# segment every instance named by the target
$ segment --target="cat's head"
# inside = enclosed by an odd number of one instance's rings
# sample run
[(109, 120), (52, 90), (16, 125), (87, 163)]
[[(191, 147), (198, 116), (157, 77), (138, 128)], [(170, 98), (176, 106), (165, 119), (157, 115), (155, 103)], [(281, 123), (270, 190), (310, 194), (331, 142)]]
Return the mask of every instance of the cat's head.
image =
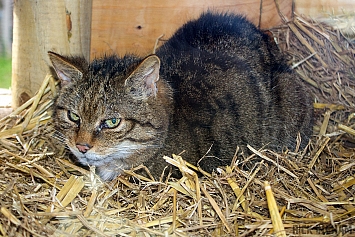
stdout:
[(95, 166), (98, 173), (105, 180), (114, 178), (124, 169), (129, 169), (146, 161), (155, 154), (165, 141), (168, 127), (172, 101), (170, 88), (163, 80), (159, 80), (160, 59), (154, 55), (141, 59), (131, 56), (120, 58), (113, 56), (96, 59), (89, 65), (83, 58), (65, 57), (49, 51), (49, 56), (56, 74), (61, 81), (61, 89), (55, 101), (54, 116), (55, 128), (81, 164)]

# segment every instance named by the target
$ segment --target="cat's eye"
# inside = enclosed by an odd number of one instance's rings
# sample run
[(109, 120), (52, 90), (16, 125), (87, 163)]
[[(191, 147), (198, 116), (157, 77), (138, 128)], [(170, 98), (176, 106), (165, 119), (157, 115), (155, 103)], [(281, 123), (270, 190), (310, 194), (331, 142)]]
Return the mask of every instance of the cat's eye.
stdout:
[(68, 111), (68, 118), (72, 121), (76, 123), (79, 123), (80, 121), (80, 117), (76, 114), (71, 111)]
[(115, 128), (120, 124), (121, 120), (122, 119), (116, 118), (110, 118), (112, 119), (108, 119), (103, 122), (103, 127), (106, 128), (111, 128), (109, 129)]

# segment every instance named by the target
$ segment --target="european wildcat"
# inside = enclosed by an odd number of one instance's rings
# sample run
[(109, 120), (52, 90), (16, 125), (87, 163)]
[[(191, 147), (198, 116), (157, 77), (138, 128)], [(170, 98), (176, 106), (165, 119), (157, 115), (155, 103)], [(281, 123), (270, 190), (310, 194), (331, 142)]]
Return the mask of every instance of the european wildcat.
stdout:
[(49, 56), (56, 72), (61, 81), (61, 91), (55, 102), (54, 117), (56, 128), (62, 135), (73, 154), (85, 165), (95, 165), (98, 174), (105, 180), (109, 180), (119, 175), (121, 171), (143, 163), (149, 168), (153, 175), (159, 176), (166, 164), (162, 157), (185, 150), (184, 159), (195, 164), (210, 150), (207, 157), (199, 163), (202, 169), (210, 172), (219, 165), (229, 164), (238, 145), (244, 146), (249, 144), (257, 148), (267, 145), (273, 149), (280, 150), (285, 147), (293, 149), (296, 143), (296, 136), (300, 133), (303, 147), (307, 143), (312, 131), (312, 102), (296, 75), (286, 64), (278, 49), (269, 37), (241, 16), (229, 14), (217, 14), (208, 12), (201, 15), (199, 19), (188, 22), (183, 26), (153, 55), (143, 58), (132, 55), (126, 55), (121, 58), (115, 55), (96, 59), (89, 64), (84, 59), (76, 57), (64, 57), (49, 51)]

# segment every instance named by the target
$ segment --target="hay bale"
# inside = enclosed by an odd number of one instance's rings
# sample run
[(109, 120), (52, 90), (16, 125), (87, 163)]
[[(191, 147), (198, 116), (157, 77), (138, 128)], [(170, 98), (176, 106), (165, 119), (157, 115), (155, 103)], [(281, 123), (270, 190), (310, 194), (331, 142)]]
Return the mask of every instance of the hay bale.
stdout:
[[(55, 82), (51, 76), (46, 77), (39, 93), (22, 106), (0, 121), (0, 153), (1, 157), (0, 190), (1, 203), (0, 216), (0, 233), (4, 236), (68, 236), (123, 236), (142, 235), (163, 236), (169, 235), (184, 236), (232, 236), (238, 235), (280, 236), (304, 234), (350, 233), (355, 218), (354, 191), (355, 185), (354, 132), (354, 61), (355, 46), (337, 29), (296, 15), (293, 21), (271, 31), (280, 48), (308, 86), (315, 99), (316, 118), (314, 131), (315, 137), (303, 151), (287, 151), (281, 153), (249, 147), (253, 154), (245, 160), (236, 154), (230, 167), (221, 168), (219, 174), (205, 174), (202, 178), (197, 177), (195, 168), (189, 165), (180, 156), (165, 157), (167, 161), (183, 169), (183, 178), (179, 180), (158, 181), (137, 175), (134, 169), (108, 183), (103, 183), (94, 173), (94, 169), (86, 170), (76, 166), (69, 161), (64, 147), (54, 139), (50, 108), (55, 90)], [(255, 157), (260, 157), (262, 161), (258, 163), (250, 170), (240, 168)], [(135, 182), (128, 181), (133, 175)]]

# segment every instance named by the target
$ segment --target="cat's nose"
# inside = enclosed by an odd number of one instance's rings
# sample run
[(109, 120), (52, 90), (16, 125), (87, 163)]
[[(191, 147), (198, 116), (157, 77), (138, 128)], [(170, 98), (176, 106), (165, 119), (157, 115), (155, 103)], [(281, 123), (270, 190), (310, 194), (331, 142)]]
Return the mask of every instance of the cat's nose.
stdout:
[(76, 146), (81, 153), (85, 153), (90, 149), (91, 149), (92, 146), (88, 144), (84, 143), (77, 143)]

